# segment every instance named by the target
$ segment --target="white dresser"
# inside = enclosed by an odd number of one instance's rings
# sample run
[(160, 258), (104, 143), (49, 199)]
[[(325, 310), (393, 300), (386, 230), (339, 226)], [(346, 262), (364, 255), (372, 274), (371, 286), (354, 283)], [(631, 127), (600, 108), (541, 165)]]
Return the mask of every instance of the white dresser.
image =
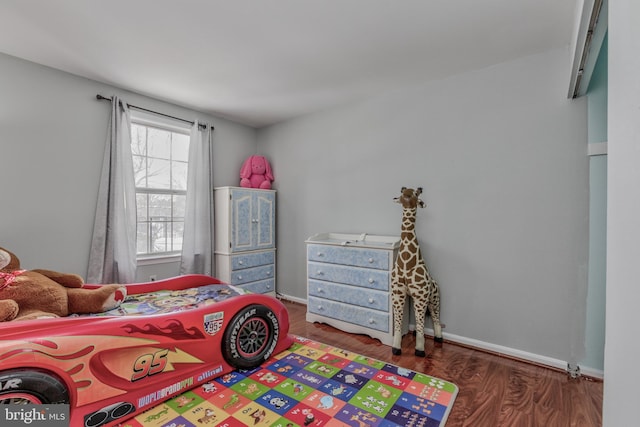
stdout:
[(383, 344), (392, 345), (393, 331), (393, 319), (390, 295), (391, 275), (400, 241), (400, 237), (362, 234), (320, 233), (307, 239), (307, 309), (306, 320), (310, 322), (322, 322), (348, 332), (364, 334), (380, 340)]
[(219, 187), (214, 190), (215, 216), (215, 229), (214, 233), (215, 251), (216, 277), (227, 283), (241, 287), (256, 293), (267, 293), (275, 295), (276, 286), (275, 227), (275, 191), (234, 187)]

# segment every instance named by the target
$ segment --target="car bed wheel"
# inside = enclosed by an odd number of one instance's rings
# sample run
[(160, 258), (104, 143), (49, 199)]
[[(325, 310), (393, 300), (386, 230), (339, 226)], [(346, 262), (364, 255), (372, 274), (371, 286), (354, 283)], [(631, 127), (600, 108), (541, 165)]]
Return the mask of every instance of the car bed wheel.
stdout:
[(258, 366), (271, 356), (277, 343), (279, 335), (279, 322), (277, 316), (267, 307), (260, 305), (252, 305), (244, 308), (235, 315), (224, 333), (223, 352), (225, 359), (231, 366), (241, 369), (251, 369)]
[(43, 372), (35, 370), (29, 370), (18, 369), (7, 371), (0, 373), (0, 404), (62, 404), (69, 403), (69, 397), (68, 392), (64, 384), (55, 377)]

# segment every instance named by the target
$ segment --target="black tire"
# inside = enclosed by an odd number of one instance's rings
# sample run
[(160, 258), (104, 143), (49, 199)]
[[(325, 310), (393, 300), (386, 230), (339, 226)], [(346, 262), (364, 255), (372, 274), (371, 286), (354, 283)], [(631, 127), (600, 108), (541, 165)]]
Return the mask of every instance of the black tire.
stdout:
[(276, 315), (267, 307), (260, 305), (250, 305), (239, 311), (232, 319), (224, 334), (222, 347), (225, 360), (233, 367), (239, 369), (253, 369), (269, 359), (275, 349), (280, 334), (279, 321)]
[(66, 387), (62, 381), (55, 377), (43, 371), (28, 369), (16, 369), (0, 372), (0, 404), (69, 404), (69, 395)]

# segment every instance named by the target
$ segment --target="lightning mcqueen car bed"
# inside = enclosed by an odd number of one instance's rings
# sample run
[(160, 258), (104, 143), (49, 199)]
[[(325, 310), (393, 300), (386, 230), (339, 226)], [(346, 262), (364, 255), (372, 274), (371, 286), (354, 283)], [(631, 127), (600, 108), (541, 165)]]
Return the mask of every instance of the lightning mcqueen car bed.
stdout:
[(0, 323), (0, 404), (45, 404), (68, 403), (70, 407), (70, 425), (91, 427), (115, 424), (189, 389), (236, 369), (252, 369), (291, 345), (288, 314), (283, 304), (271, 296), (248, 293), (208, 276), (188, 275), (154, 282), (127, 285), (128, 297), (119, 309), (97, 315)]

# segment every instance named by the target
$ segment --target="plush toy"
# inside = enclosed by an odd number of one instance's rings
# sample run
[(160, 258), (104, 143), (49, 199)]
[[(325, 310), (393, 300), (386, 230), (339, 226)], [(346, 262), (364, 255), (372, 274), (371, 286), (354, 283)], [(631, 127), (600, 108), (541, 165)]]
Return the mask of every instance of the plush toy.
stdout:
[(274, 177), (269, 163), (264, 156), (254, 155), (246, 159), (240, 171), (240, 187), (250, 188), (271, 189), (271, 183), (274, 179)]
[(80, 276), (73, 274), (68, 274), (47, 270), (20, 270), (20, 260), (11, 252), (0, 247), (0, 322), (15, 320), (27, 320), (41, 318), (63, 317), (72, 314), (87, 314), (107, 311), (119, 306), (126, 296), (127, 291), (125, 285), (105, 285), (95, 289), (83, 289), (84, 281)]

